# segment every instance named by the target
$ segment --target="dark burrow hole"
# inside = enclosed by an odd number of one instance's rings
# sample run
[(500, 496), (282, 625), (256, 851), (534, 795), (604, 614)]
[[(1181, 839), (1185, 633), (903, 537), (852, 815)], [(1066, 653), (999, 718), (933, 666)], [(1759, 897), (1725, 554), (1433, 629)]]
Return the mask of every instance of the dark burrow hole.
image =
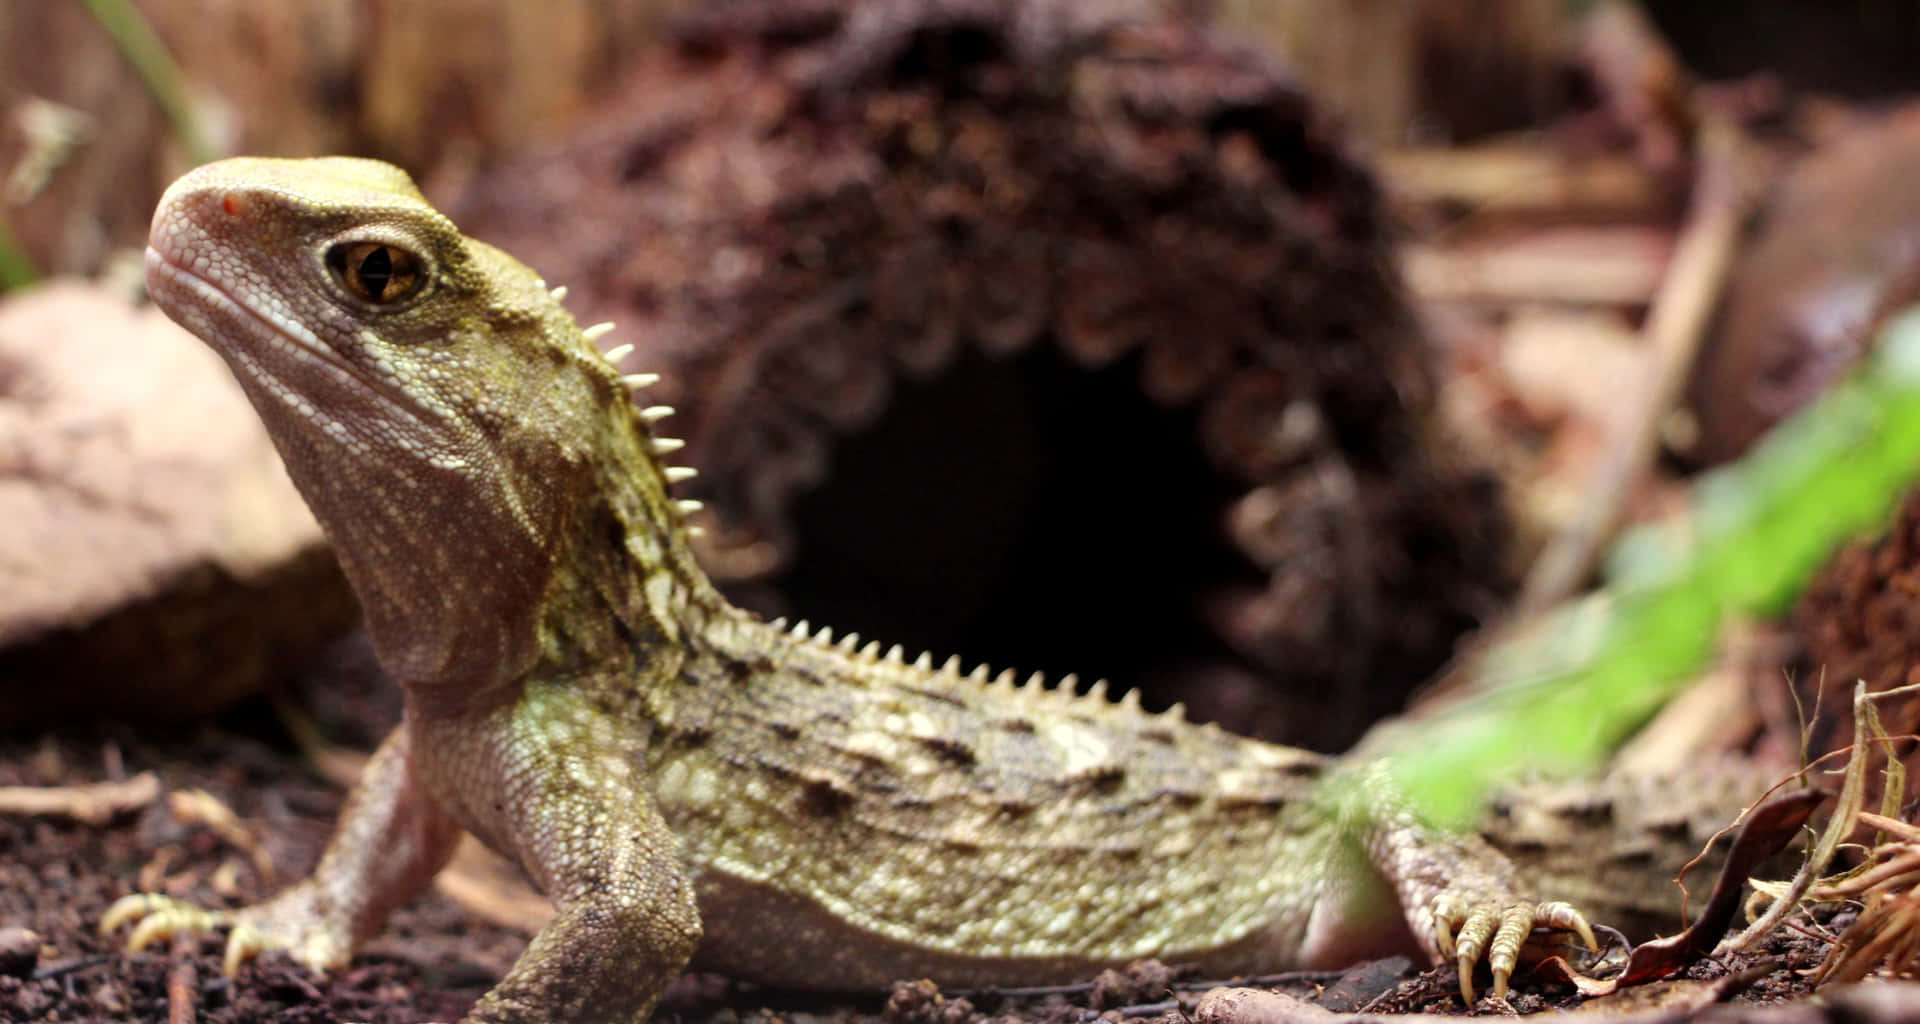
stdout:
[(985, 660), (995, 667), (1097, 678), (1173, 700), (1193, 677), (1236, 662), (1204, 620), (1205, 598), (1228, 583), (1259, 585), (1260, 575), (1221, 535), (1222, 511), (1240, 489), (1210, 469), (1196, 441), (1192, 411), (1163, 409), (1140, 394), (1135, 360), (1092, 372), (1068, 364), (1049, 345), (1037, 344), (1021, 355), (993, 359), (970, 350), (927, 381), (900, 380), (885, 414), (871, 429), (835, 440), (827, 482), (798, 499), (792, 513), (797, 537), (796, 561), (777, 583), (794, 614), (917, 653), (960, 654), (967, 670)]

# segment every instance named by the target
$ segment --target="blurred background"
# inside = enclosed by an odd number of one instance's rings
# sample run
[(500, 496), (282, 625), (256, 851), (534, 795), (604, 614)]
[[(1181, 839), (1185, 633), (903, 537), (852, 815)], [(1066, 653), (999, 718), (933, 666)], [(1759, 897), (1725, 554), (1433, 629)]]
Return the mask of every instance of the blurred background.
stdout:
[[(1697, 595), (1712, 613), (1673, 627), (1705, 650), (1666, 672), (1702, 685), (1641, 758), (1670, 764), (1708, 749), (1793, 761), (1822, 681), (1914, 682), (1916, 529), (1908, 403), (1871, 401), (1881, 433), (1848, 434), (1809, 460), (1845, 478), (1852, 458), (1879, 473), (1857, 498), (1754, 446), (1846, 379), (1920, 290), (1919, 3), (1692, 4), (1510, 0), (462, 0), (446, 3), (0, 0), (0, 730), (0, 781), (46, 786), (185, 757), (144, 729), (269, 735), (269, 749), (370, 746), (397, 715), (324, 544), (222, 366), (141, 300), (138, 256), (158, 193), (183, 170), (217, 156), (358, 154), (401, 164), (457, 223), (565, 285), (580, 322), (614, 321), (628, 371), (663, 375), (644, 402), (669, 405), (702, 501), (700, 559), (740, 604), (975, 663), (1106, 679), (1244, 733), (1337, 752), (1420, 689), (1474, 685), (1478, 651), (1583, 595), (1620, 596), (1648, 577), (1718, 579), (1695, 542), (1734, 521), (1788, 522), (1796, 553), (1736, 531), (1737, 565), (1794, 563), (1759, 596)], [(1703, 473), (1730, 465), (1753, 485), (1707, 514)], [(1852, 724), (1815, 718), (1813, 750), (1845, 743)], [(1608, 556), (1620, 531), (1648, 524), (1660, 540)], [(1917, 712), (1887, 704), (1888, 731), (1911, 732)], [(1835, 506), (1848, 526), (1797, 525)]]
[[(199, 402), (222, 398), (126, 339), (129, 304), (146, 223), (159, 190), (188, 165), (220, 155), (353, 153), (399, 162), (471, 233), (504, 246), (571, 291), (581, 321), (614, 320), (631, 369), (659, 372), (711, 515), (702, 559), (740, 602), (1019, 669), (1109, 677), (1258, 735), (1337, 751), (1449, 660), (1466, 634), (1522, 602), (1536, 608), (1583, 588), (1615, 527), (1686, 503), (1675, 487), (1698, 468), (1728, 459), (1843, 372), (1913, 285), (1917, 224), (1903, 169), (1920, 150), (1920, 122), (1901, 110), (1920, 13), (1905, 3), (1747, 5), (1734, 26), (1712, 5), (1521, 2), (801, 2), (121, 3), (19, 2), (0, 8), (2, 279), (14, 306), (1, 543), (0, 676), (24, 718), (82, 708), (199, 715), (294, 670), (352, 623), (351, 602), (239, 410), (216, 437)], [(1677, 259), (1690, 225), (1717, 218), (1703, 268)]]

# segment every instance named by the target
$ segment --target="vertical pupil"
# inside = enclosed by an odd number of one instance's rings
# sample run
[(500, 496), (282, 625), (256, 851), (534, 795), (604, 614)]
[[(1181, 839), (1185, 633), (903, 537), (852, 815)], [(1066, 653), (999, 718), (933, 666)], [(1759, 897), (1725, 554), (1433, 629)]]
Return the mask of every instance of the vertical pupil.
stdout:
[(393, 276), (392, 260), (388, 247), (380, 246), (373, 249), (365, 256), (360, 265), (359, 272), (363, 284), (371, 295), (376, 298), (382, 297)]

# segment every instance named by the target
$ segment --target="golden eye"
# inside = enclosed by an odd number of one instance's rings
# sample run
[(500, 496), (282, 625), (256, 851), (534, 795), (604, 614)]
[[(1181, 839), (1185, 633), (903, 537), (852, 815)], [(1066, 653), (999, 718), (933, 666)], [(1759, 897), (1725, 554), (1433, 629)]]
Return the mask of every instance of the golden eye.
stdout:
[(335, 275), (353, 295), (367, 302), (379, 305), (390, 305), (411, 297), (423, 283), (420, 259), (409, 251), (382, 243), (359, 242), (336, 245), (327, 252), (327, 263)]

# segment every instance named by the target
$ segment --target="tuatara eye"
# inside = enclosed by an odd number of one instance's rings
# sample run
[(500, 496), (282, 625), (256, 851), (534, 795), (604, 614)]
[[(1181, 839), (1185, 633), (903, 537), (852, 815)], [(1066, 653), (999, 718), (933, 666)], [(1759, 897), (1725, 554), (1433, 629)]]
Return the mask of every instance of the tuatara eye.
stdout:
[(378, 305), (391, 305), (411, 297), (423, 283), (420, 258), (408, 251), (388, 244), (370, 242), (337, 244), (327, 252), (327, 263), (341, 283), (357, 298)]

